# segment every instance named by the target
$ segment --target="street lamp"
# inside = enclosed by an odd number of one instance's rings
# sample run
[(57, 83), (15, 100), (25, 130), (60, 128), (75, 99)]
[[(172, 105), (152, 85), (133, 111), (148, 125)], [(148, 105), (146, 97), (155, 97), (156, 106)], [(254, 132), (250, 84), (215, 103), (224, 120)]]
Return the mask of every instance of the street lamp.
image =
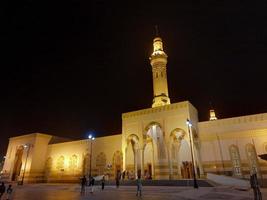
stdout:
[(89, 173), (89, 177), (91, 177), (91, 173), (92, 161), (92, 142), (96, 139), (91, 135), (93, 134), (89, 134), (88, 138), (90, 142), (90, 164)]
[(191, 155), (192, 163), (193, 175), (194, 183), (194, 188), (198, 188), (197, 180), (196, 179), (196, 175), (194, 163), (193, 148), (193, 137), (191, 131), (192, 124), (190, 120), (188, 118), (186, 122), (188, 129), (189, 136), (190, 142)]
[(32, 144), (27, 144), (23, 145), (23, 148), (28, 150), (27, 151), (26, 160), (25, 160), (23, 173), (21, 183), (19, 184), (23, 185), (25, 174), (27, 162), (30, 150), (30, 149), (32, 146)]

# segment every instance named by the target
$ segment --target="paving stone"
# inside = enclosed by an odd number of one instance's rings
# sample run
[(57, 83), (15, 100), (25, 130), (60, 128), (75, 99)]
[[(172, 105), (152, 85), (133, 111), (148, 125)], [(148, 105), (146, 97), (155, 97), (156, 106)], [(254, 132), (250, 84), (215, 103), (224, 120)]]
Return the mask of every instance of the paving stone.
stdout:
[[(253, 195), (251, 191), (241, 191), (235, 190), (231, 188), (215, 188), (205, 187), (197, 189), (190, 187), (161, 186), (143, 186), (143, 194), (142, 198), (136, 196), (136, 186), (123, 186), (117, 189), (115, 186), (106, 186), (104, 191), (100, 190), (100, 186), (96, 186), (93, 194), (89, 193), (90, 189), (88, 186), (85, 196), (80, 196), (80, 189), (79, 185), (71, 184), (34, 184), (32, 185), (15, 186), (14, 189), (13, 199), (16, 200), (82, 200), (102, 200), (100, 199), (107, 200), (157, 200), (196, 200), (194, 199), (203, 200), (212, 200), (210, 199), (219, 200), (223, 199), (232, 200), (247, 200), (252, 199)], [(265, 197), (267, 190), (263, 190), (263, 197)]]

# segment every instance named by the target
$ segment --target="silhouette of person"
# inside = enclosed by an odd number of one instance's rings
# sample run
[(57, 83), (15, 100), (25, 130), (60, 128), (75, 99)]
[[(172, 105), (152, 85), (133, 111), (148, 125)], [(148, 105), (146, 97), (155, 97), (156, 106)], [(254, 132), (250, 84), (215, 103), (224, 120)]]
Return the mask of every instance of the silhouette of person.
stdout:
[(104, 175), (101, 182), (102, 188), (102, 190), (104, 190), (105, 182), (105, 177)]
[(85, 193), (85, 189), (86, 183), (87, 181), (85, 176), (84, 175), (82, 179), (81, 177), (81, 194), (84, 195)]
[(137, 191), (136, 196), (139, 196), (137, 195), (142, 196), (142, 185), (141, 178), (139, 175), (138, 178), (136, 181), (137, 187)]
[(0, 200), (1, 198), (5, 192), (6, 190), (6, 188), (4, 182), (2, 182), (2, 184), (0, 186)]
[(5, 200), (9, 200), (11, 197), (13, 189), (12, 190), (12, 185), (9, 185), (6, 192), (7, 194), (7, 199)]

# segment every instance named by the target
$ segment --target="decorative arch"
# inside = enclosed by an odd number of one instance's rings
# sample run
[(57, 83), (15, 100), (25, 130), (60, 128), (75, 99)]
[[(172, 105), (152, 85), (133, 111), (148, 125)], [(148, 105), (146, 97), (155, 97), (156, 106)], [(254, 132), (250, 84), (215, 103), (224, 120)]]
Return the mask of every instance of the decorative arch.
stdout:
[(240, 155), (238, 146), (237, 146), (233, 144), (229, 146), (229, 150), (231, 161), (232, 161), (233, 173), (234, 176), (240, 176), (238, 177), (242, 176), (242, 172), (241, 163)]
[(133, 142), (137, 144), (139, 144), (139, 138), (136, 134), (132, 134), (128, 136), (126, 142), (127, 142), (127, 146), (130, 142)]
[(78, 159), (77, 155), (74, 154), (70, 157), (69, 162), (69, 166), (70, 170), (74, 172), (78, 167)]
[(192, 165), (190, 157), (190, 146), (187, 140), (185, 140), (185, 137), (187, 133), (184, 129), (180, 128), (175, 128), (170, 132), (169, 139), (169, 169), (170, 179), (189, 178), (192, 176), (192, 169), (191, 165)]
[(152, 122), (151, 122), (146, 126), (145, 131), (143, 135), (144, 143), (144, 150), (149, 142), (152, 142), (153, 149), (153, 153), (156, 158), (160, 160), (162, 159), (166, 159), (166, 150), (167, 150), (165, 145), (164, 134), (162, 127), (160, 124), (160, 123), (154, 121)]
[(155, 125), (160, 127), (160, 129), (164, 129), (163, 128), (159, 122), (153, 121), (151, 122), (145, 127), (144, 131), (146, 132), (152, 127), (150, 126), (154, 126)]
[(175, 128), (172, 132), (171, 130), (170, 136), (171, 140), (175, 142), (175, 141), (179, 141), (183, 139), (184, 139), (184, 138), (186, 134), (186, 133), (183, 129), (179, 128)]
[(98, 171), (98, 175), (104, 175), (105, 173), (106, 161), (106, 157), (105, 153), (101, 152), (97, 155), (96, 160), (96, 167)]
[(114, 174), (116, 178), (120, 172), (121, 174), (121, 172), (123, 165), (123, 153), (121, 151), (117, 150), (118, 151), (114, 152), (112, 162), (113, 164)]
[(246, 150), (246, 154), (249, 162), (250, 172), (252, 174), (256, 173), (256, 174), (260, 176), (260, 170), (259, 166), (258, 159), (255, 147), (253, 144), (249, 143), (245, 146)]
[(24, 150), (23, 146), (19, 146), (17, 150), (16, 151), (14, 165), (12, 175), (12, 181), (16, 181), (18, 177), (19, 176), (20, 176), (22, 165), (22, 158)]
[(141, 160), (140, 158), (140, 154), (139, 150), (140, 150), (139, 138), (137, 135), (133, 134), (132, 134), (128, 136), (126, 140), (127, 145), (125, 151), (126, 160), (125, 158), (126, 170), (132, 175), (130, 176), (135, 177), (136, 172), (140, 169)]

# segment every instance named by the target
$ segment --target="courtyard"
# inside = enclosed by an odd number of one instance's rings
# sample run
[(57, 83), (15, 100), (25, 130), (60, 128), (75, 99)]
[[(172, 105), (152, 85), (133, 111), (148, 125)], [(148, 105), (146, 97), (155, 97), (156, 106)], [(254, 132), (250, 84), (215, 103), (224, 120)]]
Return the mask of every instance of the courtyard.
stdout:
[[(12, 199), (17, 200), (83, 200), (87, 199), (98, 200), (102, 199), (105, 200), (134, 200), (138, 199), (147, 200), (191, 200), (196, 199), (200, 200), (213, 199), (241, 200), (249, 200), (253, 199), (253, 194), (251, 190), (247, 191), (241, 191), (228, 187), (202, 187), (198, 189), (193, 189), (192, 187), (156, 186), (143, 186), (143, 197), (136, 197), (136, 187), (132, 186), (122, 186), (117, 189), (115, 186), (106, 186), (104, 190), (102, 191), (99, 186), (95, 186), (95, 189), (93, 194), (90, 193), (90, 189), (88, 186), (86, 189), (86, 194), (83, 196), (80, 195), (80, 189), (79, 185), (75, 184), (28, 184), (21, 186), (14, 186), (14, 190)], [(267, 189), (261, 189), (262, 193), (263, 199), (267, 199)]]

